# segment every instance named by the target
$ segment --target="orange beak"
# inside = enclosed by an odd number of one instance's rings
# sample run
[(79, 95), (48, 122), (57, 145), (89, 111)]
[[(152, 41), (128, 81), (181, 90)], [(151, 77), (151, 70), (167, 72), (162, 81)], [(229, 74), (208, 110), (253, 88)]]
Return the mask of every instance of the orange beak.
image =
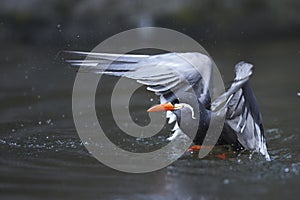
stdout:
[(169, 102), (168, 103), (157, 105), (152, 107), (147, 110), (147, 112), (158, 112), (167, 111), (171, 111), (175, 110), (175, 106), (173, 105)]

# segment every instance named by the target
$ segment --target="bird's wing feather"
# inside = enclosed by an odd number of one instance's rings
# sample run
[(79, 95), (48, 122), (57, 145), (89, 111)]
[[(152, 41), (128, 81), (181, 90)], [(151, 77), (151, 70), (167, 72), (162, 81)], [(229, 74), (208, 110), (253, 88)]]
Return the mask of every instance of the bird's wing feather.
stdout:
[[(89, 72), (108, 75), (126, 77), (135, 80), (140, 83), (148, 86), (147, 89), (160, 96), (161, 103), (169, 102), (173, 102), (177, 99), (173, 92), (182, 91), (186, 91), (193, 89), (199, 99), (209, 99), (208, 97), (203, 98), (203, 96), (208, 95), (209, 82), (212, 69), (212, 61), (208, 56), (198, 53), (169, 53), (149, 56), (149, 55), (114, 54), (100, 53), (92, 53), (84, 52), (70, 51), (68, 52), (83, 56), (87, 56), (87, 58), (82, 60), (66, 60), (73, 66), (80, 67), (80, 72)], [(174, 135), (182, 134), (177, 122), (176, 115), (171, 112), (167, 112), (167, 118), (169, 118), (169, 123), (173, 123), (175, 120), (175, 126), (173, 130)], [(207, 78), (203, 79), (203, 74)], [(170, 139), (175, 138), (171, 136)]]
[[(271, 160), (267, 151), (266, 142), (262, 125), (262, 118), (258, 108), (258, 104), (250, 84), (249, 77), (251, 76), (252, 72), (253, 65), (243, 62), (241, 62), (236, 65), (235, 70), (235, 79), (228, 91), (222, 96), (227, 96), (227, 103), (226, 101), (227, 112), (225, 125), (227, 125), (236, 133), (238, 141), (247, 149), (262, 153), (266, 158), (267, 160)], [(220, 97), (219, 101), (225, 98)]]
[[(175, 98), (170, 95), (170, 90), (174, 91), (181, 90), (187, 90), (191, 87), (197, 88), (196, 95), (200, 97), (203, 95), (209, 95), (205, 92), (208, 88), (208, 83), (204, 83), (202, 77), (202, 73), (207, 73), (206, 76), (210, 79), (212, 64), (211, 60), (208, 56), (198, 53), (169, 53), (151, 56), (147, 55), (118, 54), (96, 53), (69, 51), (69, 53), (74, 53), (80, 55), (87, 56), (87, 59), (79, 60), (66, 60), (73, 66), (80, 67), (80, 72), (89, 72), (117, 76), (121, 76), (136, 80), (140, 83), (148, 86), (148, 90), (155, 92), (159, 95), (163, 94), (166, 99), (171, 101)], [(204, 69), (199, 71), (197, 67), (194, 66), (195, 63)], [(187, 81), (190, 84), (186, 84)]]

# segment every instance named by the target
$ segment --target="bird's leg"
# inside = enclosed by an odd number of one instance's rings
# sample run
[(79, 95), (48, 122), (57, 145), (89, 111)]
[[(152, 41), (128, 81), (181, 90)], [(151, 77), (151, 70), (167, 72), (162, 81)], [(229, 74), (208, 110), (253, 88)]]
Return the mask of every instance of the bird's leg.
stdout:
[[(187, 151), (193, 154), (196, 152), (200, 151), (202, 149), (210, 149), (210, 150), (214, 148), (214, 146), (210, 146), (198, 145), (194, 145), (190, 147)], [(223, 160), (226, 160), (227, 158), (228, 157), (226, 152), (222, 152), (224, 153), (219, 153), (215, 155), (215, 157)]]
[(227, 158), (227, 154), (225, 153), (220, 153), (222, 154), (217, 154), (216, 157), (222, 159), (222, 160), (226, 160)]
[(212, 149), (213, 147), (214, 146), (210, 146), (198, 145), (194, 145), (192, 146), (186, 151), (190, 152), (199, 151), (201, 149)]

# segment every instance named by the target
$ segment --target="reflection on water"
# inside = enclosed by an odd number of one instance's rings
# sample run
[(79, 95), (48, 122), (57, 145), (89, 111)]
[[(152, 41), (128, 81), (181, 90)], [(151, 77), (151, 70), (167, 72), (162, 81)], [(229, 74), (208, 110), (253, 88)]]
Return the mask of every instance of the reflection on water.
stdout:
[[(249, 154), (244, 154), (224, 160), (211, 156), (201, 160), (187, 153), (180, 159), (171, 165), (163, 169), (152, 173), (142, 174), (132, 174), (122, 173), (111, 169), (101, 164), (89, 154), (77, 135), (73, 122), (71, 110), (71, 98), (72, 86), (75, 75), (74, 70), (59, 62), (55, 63), (47, 57), (40, 56), (40, 60), (33, 62), (25, 58), (31, 54), (19, 57), (23, 65), (17, 65), (17, 61), (4, 63), (0, 81), (1, 88), (5, 89), (6, 93), (0, 95), (0, 129), (1, 133), (0, 140), (1, 155), (0, 160), (0, 171), (1, 199), (51, 198), (60, 199), (70, 198), (75, 199), (195, 199), (248, 198), (255, 196), (267, 199), (272, 199), (280, 197), (295, 197), (300, 194), (297, 189), (299, 185), (300, 165), (299, 150), (299, 99), (296, 95), (300, 87), (298, 78), (299, 70), (297, 66), (298, 54), (292, 54), (281, 52), (269, 54), (263, 51), (252, 58), (256, 66), (253, 81), (253, 85), (262, 109), (269, 149), (273, 161), (267, 162), (256, 155), (249, 159)], [(214, 56), (221, 71), (225, 75), (225, 79), (229, 79), (233, 73), (231, 67), (237, 59), (231, 61), (221, 54), (211, 52)]]

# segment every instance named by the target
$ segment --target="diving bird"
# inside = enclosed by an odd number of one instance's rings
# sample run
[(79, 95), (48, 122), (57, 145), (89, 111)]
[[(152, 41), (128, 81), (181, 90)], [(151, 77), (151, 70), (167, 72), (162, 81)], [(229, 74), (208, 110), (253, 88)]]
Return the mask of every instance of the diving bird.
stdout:
[[(166, 53), (155, 55), (122, 54), (100, 53), (75, 51), (66, 51), (69, 53), (76, 54), (80, 56), (87, 56), (87, 59), (71, 60), (65, 60), (73, 66), (80, 67), (80, 72), (85, 72), (115, 76), (124, 77), (135, 80), (140, 83), (147, 86), (147, 89), (160, 96), (160, 105), (156, 105), (150, 108), (147, 112), (155, 112), (166, 111), (166, 117), (169, 118), (169, 123), (175, 123), (172, 134), (168, 139), (172, 140), (182, 133), (180, 121), (184, 119), (193, 120), (196, 114), (199, 118), (198, 129), (196, 135), (193, 139), (194, 145), (202, 145), (204, 138), (214, 111), (216, 107), (221, 107), (225, 114), (225, 119), (221, 134), (217, 143), (230, 145), (236, 148), (243, 149), (262, 154), (266, 160), (270, 160), (267, 148), (262, 121), (262, 117), (254, 94), (249, 80), (253, 70), (253, 65), (245, 62), (240, 62), (235, 65), (235, 77), (229, 89), (214, 100), (211, 99), (212, 76), (213, 60), (208, 56), (197, 52), (175, 53)], [(191, 91), (196, 95), (198, 107), (189, 104), (179, 99), (177, 93), (183, 92), (187, 96), (192, 92), (188, 92)], [(193, 63), (196, 63), (199, 69), (194, 68)]]

